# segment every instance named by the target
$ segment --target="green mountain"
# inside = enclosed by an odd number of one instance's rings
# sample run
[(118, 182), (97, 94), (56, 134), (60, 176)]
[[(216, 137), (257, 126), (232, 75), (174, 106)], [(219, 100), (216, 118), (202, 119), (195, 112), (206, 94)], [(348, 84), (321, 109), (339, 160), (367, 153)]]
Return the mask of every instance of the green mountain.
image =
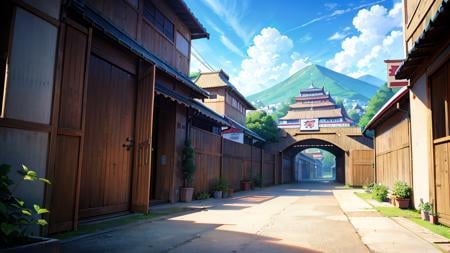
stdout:
[(295, 73), (285, 80), (271, 87), (247, 97), (247, 99), (253, 103), (261, 102), (265, 105), (268, 105), (286, 101), (290, 98), (298, 96), (299, 90), (307, 88), (313, 83), (316, 87), (324, 86), (326, 91), (330, 92), (333, 97), (342, 99), (346, 98), (367, 102), (377, 91), (378, 87), (363, 81), (339, 73), (319, 65), (309, 65)]

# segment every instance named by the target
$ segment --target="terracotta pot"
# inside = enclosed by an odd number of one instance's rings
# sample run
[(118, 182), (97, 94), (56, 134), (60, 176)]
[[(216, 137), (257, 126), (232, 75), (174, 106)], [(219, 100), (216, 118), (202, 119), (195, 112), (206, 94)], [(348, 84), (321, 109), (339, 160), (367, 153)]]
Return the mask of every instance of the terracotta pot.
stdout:
[(429, 219), (430, 223), (434, 224), (438, 224), (438, 216), (436, 215), (429, 215)]
[(409, 208), (410, 200), (411, 199), (402, 199), (396, 198), (396, 206), (402, 209), (406, 209)]
[(1, 252), (8, 253), (26, 253), (30, 252), (37, 253), (59, 253), (60, 251), (60, 241), (56, 239), (45, 238), (41, 237), (30, 237), (31, 241), (29, 244), (21, 245), (9, 248), (3, 249), (0, 250)]
[(185, 202), (192, 202), (193, 192), (194, 192), (194, 188), (182, 187), (180, 190), (180, 201)]
[(421, 211), (421, 216), (422, 220), (428, 221), (430, 217), (429, 214), (430, 213), (422, 210)]
[(251, 188), (251, 182), (249, 181), (241, 181), (241, 189), (244, 191), (249, 191)]
[(223, 192), (221, 191), (214, 191), (214, 198), (217, 199), (221, 199), (223, 194)]

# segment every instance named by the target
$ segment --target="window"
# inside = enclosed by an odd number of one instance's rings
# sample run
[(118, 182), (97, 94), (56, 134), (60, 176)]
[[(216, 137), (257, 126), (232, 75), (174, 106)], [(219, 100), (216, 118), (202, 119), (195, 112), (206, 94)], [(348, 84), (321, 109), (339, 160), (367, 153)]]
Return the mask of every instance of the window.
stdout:
[(189, 55), (189, 44), (187, 40), (178, 32), (176, 32), (176, 47), (180, 53), (181, 52), (184, 56), (188, 57)]
[(12, 15), (12, 7), (7, 0), (4, 7), (0, 9), (0, 115), (3, 115), (3, 105), (4, 97), (3, 99), (4, 93), (5, 77), (7, 65), (8, 56), (9, 42), (11, 23)]
[(436, 139), (444, 137), (450, 135), (450, 110), (448, 103), (450, 103), (450, 89), (448, 88), (449, 82), (450, 62), (447, 62), (435, 73), (430, 77), (431, 94), (432, 108), (432, 114), (433, 134), (433, 138)]
[(6, 79), (3, 86), (2, 93), (5, 94), (3, 98), (3, 110), (2, 117), (45, 124), (50, 123), (53, 88), (54, 67), (55, 63), (57, 35), (57, 28), (44, 20), (20, 8), (16, 8), (10, 50), (7, 55), (8, 59), (6, 64), (7, 72), (2, 79)]
[(145, 0), (144, 3), (144, 17), (152, 24), (171, 41), (173, 42), (174, 40), (174, 24), (162, 13), (152, 4), (150, 0)]
[(213, 93), (210, 93), (209, 99), (217, 99), (217, 94)]

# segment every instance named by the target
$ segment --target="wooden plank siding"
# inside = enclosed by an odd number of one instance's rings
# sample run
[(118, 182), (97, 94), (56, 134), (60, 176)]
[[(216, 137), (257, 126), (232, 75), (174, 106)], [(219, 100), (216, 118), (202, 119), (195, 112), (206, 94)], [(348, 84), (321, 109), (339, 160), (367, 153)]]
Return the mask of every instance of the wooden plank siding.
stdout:
[(448, 141), (441, 142), (434, 145), (435, 171), (436, 203), (435, 201), (437, 214), (438, 214), (440, 222), (445, 224), (450, 225), (450, 172), (449, 174), (450, 166), (449, 160), (450, 158), (450, 141), (446, 140)]
[[(143, 16), (143, 1), (139, 0), (138, 7), (125, 0), (88, 0), (87, 3), (90, 7), (94, 8), (131, 37), (137, 41), (150, 51), (170, 65), (174, 67), (179, 71), (187, 75), (189, 71), (190, 56), (184, 56), (176, 47), (175, 41), (171, 41)], [(189, 30), (178, 17), (167, 5), (164, 1), (159, 1), (155, 0), (151, 2), (174, 24), (174, 33), (179, 32), (187, 41), (190, 46), (191, 36)]]
[(360, 186), (367, 185), (374, 182), (374, 154), (372, 150), (352, 150), (350, 158), (350, 169), (348, 174), (351, 174), (347, 180), (348, 184), (355, 186)]
[(375, 145), (376, 147), (375, 155), (376, 163), (376, 182), (387, 186), (391, 188), (396, 181), (404, 181), (412, 187), (412, 172), (410, 158), (410, 145), (409, 122), (408, 115), (402, 111), (398, 111), (379, 125), (376, 129)]
[(195, 150), (195, 161), (196, 169), (194, 178), (193, 182), (193, 186), (196, 192), (211, 192), (214, 182), (220, 177), (221, 155), (221, 136), (206, 131), (192, 126), (191, 131), (191, 136), (192, 144)]

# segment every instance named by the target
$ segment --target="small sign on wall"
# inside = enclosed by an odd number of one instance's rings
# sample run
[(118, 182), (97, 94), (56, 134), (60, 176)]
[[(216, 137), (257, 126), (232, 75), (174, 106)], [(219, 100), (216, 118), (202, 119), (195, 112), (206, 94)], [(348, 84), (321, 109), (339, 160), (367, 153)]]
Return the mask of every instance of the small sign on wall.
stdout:
[(300, 130), (303, 131), (310, 131), (319, 130), (319, 120), (317, 119), (301, 119), (300, 122)]
[(403, 62), (403, 60), (385, 60), (384, 62), (386, 63), (387, 69), (387, 84), (389, 88), (399, 88), (410, 85), (409, 84), (409, 80), (406, 79), (398, 80), (394, 77), (398, 69)]
[(244, 133), (240, 132), (233, 132), (231, 133), (225, 133), (223, 134), (223, 138), (236, 142), (240, 143), (244, 143)]

